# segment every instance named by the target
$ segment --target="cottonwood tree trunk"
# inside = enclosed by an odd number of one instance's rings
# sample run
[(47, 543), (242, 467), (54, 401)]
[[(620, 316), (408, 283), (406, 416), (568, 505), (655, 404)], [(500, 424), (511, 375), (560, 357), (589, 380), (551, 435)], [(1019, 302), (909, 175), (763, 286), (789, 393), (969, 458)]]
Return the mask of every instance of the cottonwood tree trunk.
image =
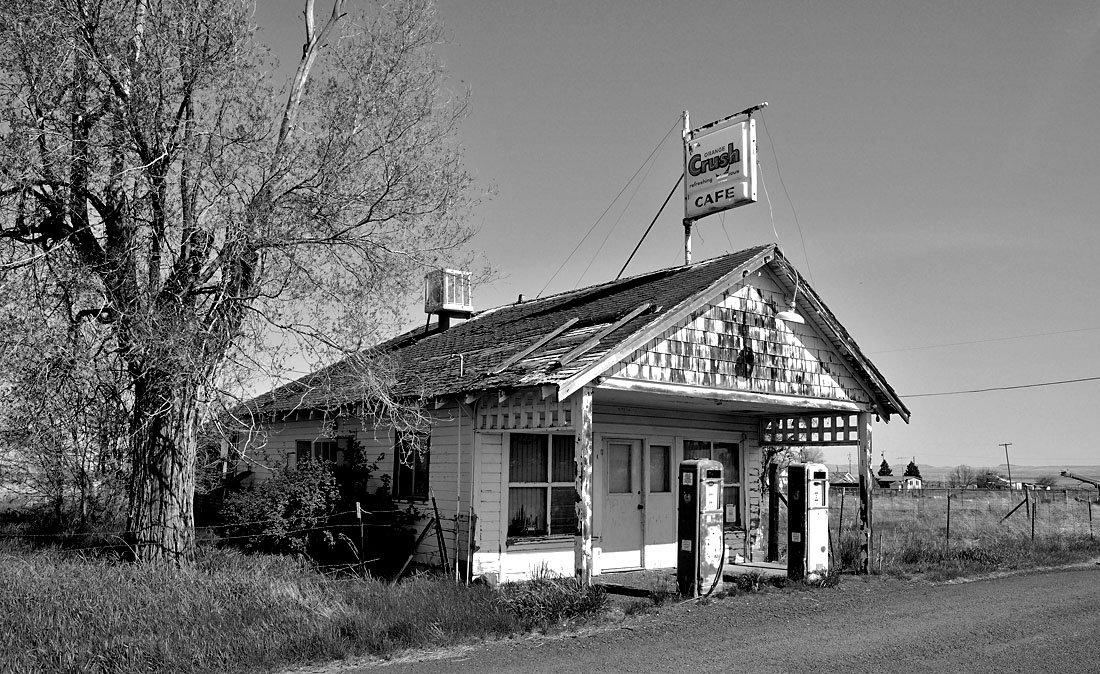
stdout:
[(132, 468), (128, 517), (129, 555), (132, 561), (159, 563), (187, 566), (194, 560), (194, 518), (193, 503), (195, 484), (194, 468), (196, 455), (199, 418), (194, 385), (173, 386), (170, 378), (163, 374), (147, 375), (135, 385), (134, 414), (134, 429), (132, 437)]

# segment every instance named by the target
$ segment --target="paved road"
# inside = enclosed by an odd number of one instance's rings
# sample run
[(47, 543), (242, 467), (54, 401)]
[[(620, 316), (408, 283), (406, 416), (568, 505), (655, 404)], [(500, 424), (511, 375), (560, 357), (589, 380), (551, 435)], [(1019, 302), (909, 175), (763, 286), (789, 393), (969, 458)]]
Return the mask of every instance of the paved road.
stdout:
[(745, 671), (754, 673), (959, 672), (966, 674), (1046, 672), (1100, 673), (1100, 566), (1085, 568), (1012, 576), (958, 584), (938, 585), (890, 579), (845, 577), (839, 588), (784, 594), (742, 595), (700, 605), (686, 604), (662, 608), (659, 613), (624, 619), (618, 626), (577, 636), (531, 637), (441, 653), (416, 655), (396, 662), (336, 667), (327, 672), (353, 673), (422, 674), (454, 672), (588, 674), (595, 672), (675, 672), (724, 673)]

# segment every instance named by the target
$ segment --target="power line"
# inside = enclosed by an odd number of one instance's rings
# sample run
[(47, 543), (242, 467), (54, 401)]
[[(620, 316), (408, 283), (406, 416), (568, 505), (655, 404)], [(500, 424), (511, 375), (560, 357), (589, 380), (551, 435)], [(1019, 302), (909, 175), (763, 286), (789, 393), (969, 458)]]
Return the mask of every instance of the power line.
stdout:
[(917, 394), (906, 395), (900, 396), (903, 398), (912, 398), (942, 396), (991, 392), (1062, 385), (1094, 381), (1100, 381), (1100, 376), (1065, 380), (1000, 387), (942, 392)]
[(1002, 337), (989, 338), (983, 339), (931, 345), (910, 347), (872, 352), (868, 352), (868, 355), (873, 355), (940, 348), (955, 346), (980, 344), (993, 342), (1006, 341), (1038, 337), (1055, 336), (1059, 335), (1100, 330), (1100, 327), (1093, 327), (1089, 328), (1085, 328), (1039, 333)]
[[(806, 261), (807, 274), (814, 285), (816, 285), (803, 233), (794, 203), (785, 184), (782, 174), (774, 142), (769, 131), (763, 110), (760, 110), (760, 116), (761, 122), (771, 148), (781, 188), (786, 196), (799, 234), (803, 249), (803, 253)], [(770, 207), (770, 197), (769, 199), (769, 209)]]
[[(642, 185), (647, 178), (655, 162), (650, 162), (646, 171), (640, 180), (638, 180), (633, 191), (617, 217), (614, 223), (608, 231), (604, 238), (574, 285), (574, 290), (578, 287), (585, 276), (598, 258), (600, 253), (603, 249), (610, 237), (618, 227)], [(665, 206), (663, 204), (660, 211), (658, 211), (658, 216)]]
[(674, 194), (684, 178), (684, 172), (681, 175), (667, 197), (648, 227), (624, 264), (618, 275), (616, 277), (616, 281), (620, 278), (649, 233), (666, 206)]
[(545, 284), (536, 297), (541, 297), (552, 282), (585, 241), (592, 233), (596, 227), (643, 169), (647, 166), (654, 155), (660, 148), (671, 133), (679, 124), (681, 119), (679, 115), (674, 123), (635, 172), (592, 225), (575, 247)]

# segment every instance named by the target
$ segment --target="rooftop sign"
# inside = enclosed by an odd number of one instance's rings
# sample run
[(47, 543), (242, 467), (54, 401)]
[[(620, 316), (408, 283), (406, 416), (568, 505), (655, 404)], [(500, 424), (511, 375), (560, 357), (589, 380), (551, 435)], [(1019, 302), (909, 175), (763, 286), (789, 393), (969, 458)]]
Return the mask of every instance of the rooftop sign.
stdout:
[(755, 120), (750, 117), (733, 120), (742, 113), (685, 133), (685, 220), (691, 220), (756, 201), (757, 196)]

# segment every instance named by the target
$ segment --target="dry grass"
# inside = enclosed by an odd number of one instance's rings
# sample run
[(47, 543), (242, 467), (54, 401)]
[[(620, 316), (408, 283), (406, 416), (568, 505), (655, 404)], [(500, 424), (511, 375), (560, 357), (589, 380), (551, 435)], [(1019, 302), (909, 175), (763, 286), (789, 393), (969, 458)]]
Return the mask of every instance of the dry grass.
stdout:
[[(1100, 548), (1090, 518), (1090, 504), (1061, 492), (1034, 494), (1032, 502), (1013, 511), (1024, 499), (1022, 491), (951, 491), (949, 514), (947, 491), (925, 490), (924, 494), (876, 493), (874, 503), (874, 550), (871, 561), (872, 570), (898, 575), (918, 575), (933, 580), (945, 580), (1000, 571), (1070, 564), (1088, 560), (1100, 555)], [(845, 570), (858, 567), (860, 543), (857, 528), (857, 499), (848, 499), (842, 529), (836, 530), (840, 523), (838, 499), (833, 499), (831, 516), (833, 529), (834, 560)]]
[(354, 654), (388, 654), (406, 648), (458, 643), (522, 632), (601, 609), (591, 594), (544, 579), (539, 587), (512, 586), (506, 594), (485, 586), (463, 587), (443, 578), (420, 576), (393, 586), (376, 580), (334, 580), (290, 559), (206, 549), (194, 571), (170, 571), (138, 567), (51, 550), (33, 550), (7, 544), (0, 551), (0, 672), (194, 672), (263, 671), (290, 664), (341, 658)]

